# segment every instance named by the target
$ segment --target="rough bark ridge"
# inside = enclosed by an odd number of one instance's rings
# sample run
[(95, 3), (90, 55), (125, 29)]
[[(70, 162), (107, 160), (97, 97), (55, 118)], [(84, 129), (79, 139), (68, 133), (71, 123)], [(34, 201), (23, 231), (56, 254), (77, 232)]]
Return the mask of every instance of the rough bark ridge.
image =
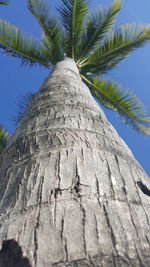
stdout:
[(150, 266), (150, 198), (147, 193), (150, 188), (150, 183), (148, 177), (133, 157), (132, 153), (107, 120), (101, 109), (94, 101), (88, 89), (79, 77), (77, 68), (71, 59), (67, 59), (58, 64), (52, 74), (46, 79), (39, 92), (35, 95), (28, 108), (23, 121), (12, 137), (8, 146), (0, 157), (0, 243), (12, 239), (16, 240), (25, 255), (30, 261), (31, 267), (95, 267)]

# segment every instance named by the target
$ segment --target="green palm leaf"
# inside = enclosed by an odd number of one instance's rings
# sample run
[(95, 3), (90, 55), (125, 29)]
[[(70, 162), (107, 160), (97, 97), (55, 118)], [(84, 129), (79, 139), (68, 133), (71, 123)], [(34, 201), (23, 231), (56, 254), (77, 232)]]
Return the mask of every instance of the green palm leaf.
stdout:
[(150, 27), (145, 27), (141, 25), (130, 24), (126, 24), (121, 26), (120, 27), (120, 28), (114, 32), (108, 35), (105, 39), (103, 45), (98, 48), (91, 54), (82, 62), (79, 65), (80, 69), (81, 67), (84, 74), (85, 73), (90, 70), (93, 74), (101, 74), (105, 73), (119, 63), (125, 58), (135, 49), (141, 47), (149, 40), (150, 40)]
[(109, 81), (105, 79), (94, 78), (90, 79), (83, 76), (82, 75), (82, 79), (87, 83), (90, 88), (92, 95), (96, 97), (104, 106), (112, 110), (117, 112), (124, 121), (126, 123), (131, 126), (134, 130), (145, 133), (150, 135), (150, 118), (148, 118), (145, 108), (142, 102), (134, 95), (128, 90), (123, 88), (119, 85), (114, 83), (113, 81)]
[(73, 57), (71, 58), (75, 59), (79, 51), (79, 41), (81, 37), (81, 33), (83, 32), (84, 26), (84, 19), (87, 12), (88, 7), (87, 4), (87, 0), (60, 0), (62, 1), (62, 5), (58, 8), (58, 10), (61, 16), (64, 27), (66, 31), (65, 48), (65, 53), (66, 53), (68, 57)]
[(113, 25), (117, 14), (121, 9), (122, 7), (120, 3), (120, 0), (115, 0), (107, 11), (105, 11), (102, 9), (97, 10), (94, 14), (90, 14), (88, 17), (87, 24), (85, 31), (81, 39), (80, 50), (81, 52), (79, 58), (78, 63), (82, 62), (85, 57), (94, 49), (98, 47), (105, 36), (110, 30), (112, 26)]
[(0, 124), (0, 153), (3, 151), (7, 144), (7, 140), (8, 134)]
[(26, 35), (26, 36), (21, 34), (19, 29), (4, 20), (0, 20), (0, 48), (2, 48), (4, 52), (10, 56), (17, 57), (21, 59), (21, 63), (26, 65), (27, 64), (33, 65), (38, 63), (47, 67), (49, 66), (49, 62), (48, 59), (49, 53), (47, 49), (42, 42), (39, 41), (30, 36)]
[(45, 37), (49, 43), (49, 45), (51, 48), (52, 53), (51, 53), (53, 56), (52, 63), (54, 64), (63, 58), (63, 32), (58, 20), (53, 17), (50, 16), (50, 11), (48, 6), (45, 1), (46, 0), (28, 0), (28, 7), (30, 11), (37, 20), (40, 25), (41, 26), (44, 33)]
[(0, 5), (8, 5), (9, 4), (9, 0), (2, 0), (4, 1), (0, 1)]

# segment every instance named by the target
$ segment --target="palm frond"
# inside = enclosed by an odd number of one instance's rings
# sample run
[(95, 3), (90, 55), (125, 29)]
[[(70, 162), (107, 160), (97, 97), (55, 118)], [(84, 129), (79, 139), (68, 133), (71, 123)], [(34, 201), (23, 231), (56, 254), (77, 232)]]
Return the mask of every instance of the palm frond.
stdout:
[(90, 69), (93, 74), (101, 74), (105, 73), (119, 63), (125, 58), (135, 49), (141, 47), (149, 40), (150, 40), (150, 26), (146, 26), (133, 24), (126, 24), (121, 26), (120, 25), (119, 29), (114, 32), (113, 32), (106, 37), (104, 41), (103, 45), (98, 48), (84, 60), (85, 61), (80, 62), (79, 67), (82, 68), (83, 73), (85, 73)]
[(130, 125), (134, 130), (150, 135), (150, 119), (147, 115), (145, 108), (142, 102), (138, 99), (136, 95), (134, 95), (126, 89), (122, 88), (119, 84), (115, 84), (113, 81), (109, 81), (105, 79), (94, 78), (90, 79), (83, 76), (82, 77), (82, 78), (87, 84), (90, 88), (92, 95), (94, 96), (107, 108), (117, 112), (126, 124)]
[(8, 5), (10, 1), (8, 0), (2, 0), (4, 1), (0, 1), (0, 5)]
[(78, 63), (82, 62), (85, 57), (94, 49), (98, 47), (105, 36), (110, 30), (114, 23), (117, 14), (121, 9), (122, 7), (120, 3), (120, 0), (115, 0), (107, 11), (105, 11), (101, 8), (99, 9), (94, 13), (89, 15), (87, 21), (87, 25), (84, 33), (81, 39), (80, 50), (81, 52), (77, 63)]
[(63, 58), (63, 38), (64, 40), (62, 28), (59, 22), (54, 16), (50, 16), (50, 11), (48, 6), (45, 1), (46, 0), (28, 0), (28, 8), (33, 15), (37, 20), (43, 31), (45, 36), (47, 39), (51, 48), (52, 53), (53, 55), (53, 59), (52, 63), (55, 64), (55, 63)]
[(62, 5), (58, 8), (58, 10), (61, 16), (63, 24), (64, 27), (66, 32), (65, 47), (65, 52), (68, 57), (73, 57), (71, 58), (75, 59), (78, 53), (78, 48), (79, 41), (81, 37), (81, 34), (84, 28), (84, 19), (88, 9), (87, 0), (60, 0), (62, 1)]
[(7, 140), (8, 134), (0, 124), (0, 153), (3, 151), (7, 144)]
[(24, 65), (28, 64), (31, 66), (38, 63), (38, 64), (43, 65), (47, 67), (49, 66), (48, 53), (49, 53), (47, 49), (41, 41), (27, 35), (26, 36), (21, 34), (19, 29), (4, 20), (0, 20), (0, 47), (7, 55), (20, 58), (22, 64)]

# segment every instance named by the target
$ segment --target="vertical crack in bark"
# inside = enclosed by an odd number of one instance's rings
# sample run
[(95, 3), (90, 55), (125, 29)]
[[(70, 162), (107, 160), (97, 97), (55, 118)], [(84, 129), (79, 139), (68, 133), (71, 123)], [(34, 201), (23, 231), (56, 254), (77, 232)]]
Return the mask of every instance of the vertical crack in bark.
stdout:
[[(113, 254), (112, 257), (114, 266), (112, 267), (118, 267), (118, 265), (116, 259), (118, 260), (118, 257), (115, 257)], [(120, 265), (120, 264), (119, 263), (119, 265)]]
[(58, 181), (57, 187), (51, 190), (49, 198), (49, 203), (51, 203), (51, 199), (54, 194), (54, 225), (56, 225), (56, 218), (57, 202), (57, 197), (60, 192), (60, 194), (62, 193), (61, 190), (61, 180), (60, 171), (60, 167), (61, 157), (60, 152), (59, 150), (58, 155), (56, 162), (55, 167), (56, 178)]
[(37, 196), (39, 197), (39, 201), (38, 212), (36, 223), (34, 230), (34, 244), (35, 248), (34, 253), (34, 263), (36, 267), (37, 261), (37, 257), (38, 253), (37, 255), (38, 247), (38, 241), (37, 232), (40, 225), (39, 221), (40, 221), (41, 206), (42, 202), (42, 192), (44, 180), (44, 176), (41, 176), (41, 180), (39, 186), (39, 188)]
[(64, 236), (64, 231), (65, 217), (65, 211), (64, 209), (64, 214), (62, 215), (61, 222), (61, 227), (60, 234), (61, 242), (63, 246), (65, 254), (66, 262), (68, 262), (68, 254), (67, 239), (65, 235)]
[(90, 265), (90, 267), (93, 267), (91, 266), (95, 267), (95, 265), (92, 261), (92, 259), (90, 255), (88, 253), (88, 258)]
[(34, 230), (34, 244), (35, 248), (34, 253), (34, 263), (36, 267), (37, 261), (37, 257), (38, 243), (37, 234), (38, 222), (37, 222), (35, 227)]
[(115, 262), (115, 257), (117, 257), (118, 260), (118, 252), (116, 248), (116, 239), (114, 234), (113, 231), (109, 218), (105, 205), (103, 203), (104, 216), (105, 214), (107, 225), (110, 230), (111, 237), (114, 250), (115, 250), (116, 256), (114, 255), (112, 254), (113, 259), (114, 263), (114, 266), (116, 266), (116, 262), (115, 264), (116, 260)]
[(139, 260), (140, 266), (141, 267), (147, 267), (149, 266), (145, 266), (145, 263), (144, 265), (139, 254), (136, 244), (136, 242), (134, 240), (135, 248), (136, 252), (138, 260)]
[(37, 202), (39, 203), (39, 207), (41, 208), (42, 200), (42, 192), (44, 180), (44, 176), (41, 176), (38, 190), (37, 195)]
[(84, 151), (82, 147), (81, 149), (81, 153), (83, 164), (84, 162)]
[(64, 229), (64, 216), (62, 216), (61, 223), (61, 232), (60, 233), (61, 241), (63, 244), (64, 237), (63, 239)]
[(75, 170), (75, 178), (73, 182), (73, 187), (77, 196), (80, 197), (80, 190), (81, 192), (80, 185), (80, 178), (78, 168), (78, 161), (76, 156), (75, 167), (74, 166)]
[(98, 199), (100, 197), (100, 193), (99, 182), (97, 175), (95, 173), (96, 183), (96, 187)]
[(101, 203), (100, 199), (97, 195), (97, 200), (100, 208), (100, 210), (102, 206)]
[(114, 200), (115, 198), (115, 194), (112, 181), (111, 174), (111, 170), (106, 156), (106, 160), (108, 171), (108, 176), (110, 183), (110, 187), (112, 192), (112, 196)]
[(58, 159), (56, 161), (56, 167), (55, 165), (56, 172), (56, 176), (58, 179), (58, 188), (60, 189), (61, 178), (60, 175), (60, 163), (61, 159), (60, 150), (58, 154)]
[(149, 245), (150, 247), (150, 241), (147, 236), (148, 235), (145, 235), (147, 242)]
[(129, 264), (131, 264), (128, 266), (135, 267), (135, 266), (132, 262), (132, 257), (131, 259), (127, 253), (125, 254), (127, 255), (125, 255), (127, 259), (128, 263)]
[(82, 214), (82, 225), (83, 227), (82, 232), (83, 240), (83, 244), (85, 255), (87, 255), (86, 242), (85, 233), (85, 229), (86, 217), (86, 213), (81, 200), (80, 199), (79, 205), (80, 203), (80, 207)]
[(54, 189), (51, 189), (50, 194), (48, 199), (48, 203), (51, 204), (52, 200), (52, 197), (54, 193)]
[(66, 238), (64, 239), (65, 245), (64, 244), (66, 258), (66, 262), (68, 262), (68, 252), (67, 243), (67, 239)]
[(67, 159), (69, 156), (69, 152), (67, 148), (66, 151)]
[(97, 221), (95, 213), (94, 213), (95, 227), (96, 237), (97, 243), (97, 247), (99, 247), (99, 235), (98, 228)]
[(78, 121), (77, 119), (78, 129), (80, 129), (80, 124), (79, 119)]

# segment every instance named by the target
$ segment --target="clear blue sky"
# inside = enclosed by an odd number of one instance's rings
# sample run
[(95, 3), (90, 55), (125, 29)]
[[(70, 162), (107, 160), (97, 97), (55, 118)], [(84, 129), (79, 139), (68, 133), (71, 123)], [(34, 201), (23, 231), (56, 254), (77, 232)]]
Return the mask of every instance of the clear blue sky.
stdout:
[[(5, 128), (5, 129), (11, 133), (16, 129), (11, 119), (16, 113), (17, 108), (16, 104), (22, 96), (28, 92), (36, 92), (40, 86), (45, 77), (48, 75), (49, 71), (43, 67), (34, 67), (30, 69), (29, 67), (21, 67), (18, 59), (17, 59), (0, 54), (0, 59), (0, 122)], [(106, 76), (121, 83), (125, 87), (130, 88), (145, 104), (150, 116), (150, 43), (143, 47), (145, 48), (140, 48), (130, 55), (123, 63), (119, 64), (117, 68), (109, 73)], [(145, 136), (134, 132), (121, 121), (116, 114), (105, 110), (108, 118), (121, 136), (131, 149), (135, 157), (148, 174), (150, 177), (150, 136)], [(7, 20), (20, 27), (23, 31), (32, 33), (37, 36), (40, 36), (40, 30), (35, 20), (26, 8), (26, 0), (11, 0), (11, 5), (6, 7), (2, 6), (0, 8), (0, 17)], [(146, 0), (123, 0), (124, 8), (120, 13), (117, 20), (117, 24), (120, 24), (128, 22), (132, 22), (150, 24), (150, 1)], [(90, 3), (91, 8), (94, 8), (99, 5), (103, 5), (107, 7), (113, 0), (91, 0)], [(55, 8), (59, 1), (57, 0), (46, 0), (49, 2), (54, 15), (55, 13)]]

